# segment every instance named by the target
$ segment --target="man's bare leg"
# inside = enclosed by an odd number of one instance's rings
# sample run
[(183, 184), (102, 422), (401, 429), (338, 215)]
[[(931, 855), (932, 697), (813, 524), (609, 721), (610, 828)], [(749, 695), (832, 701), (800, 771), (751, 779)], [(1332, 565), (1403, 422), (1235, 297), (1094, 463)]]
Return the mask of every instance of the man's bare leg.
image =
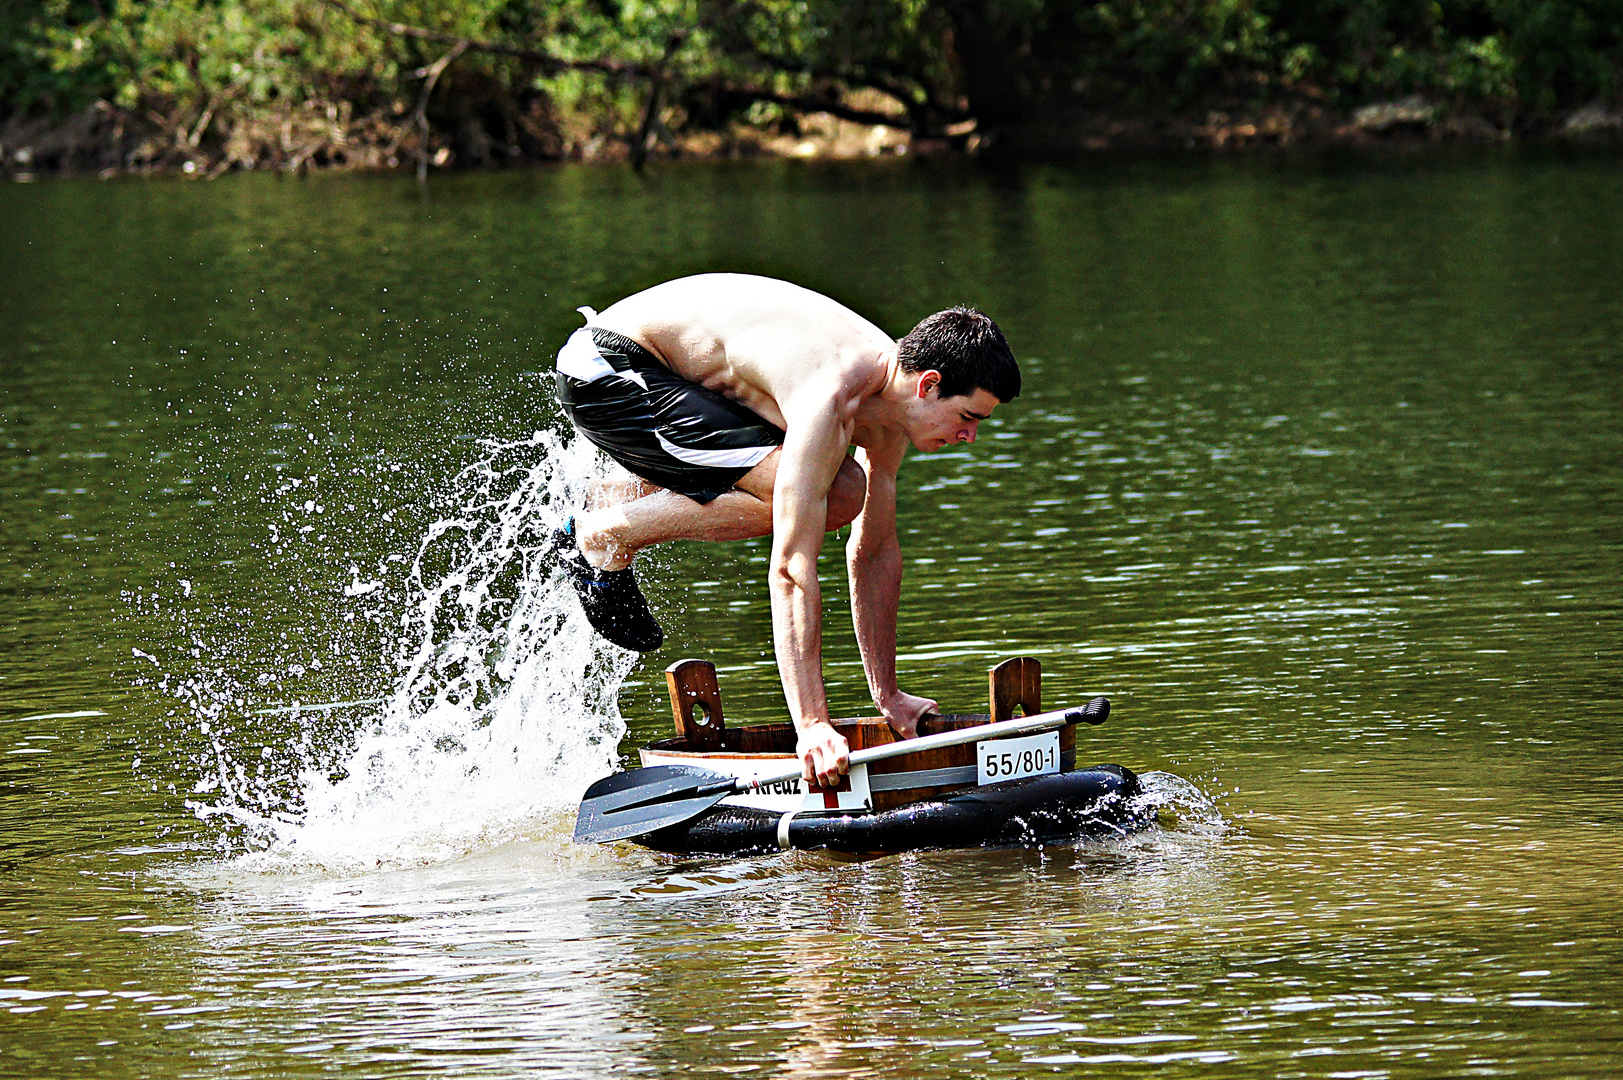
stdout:
[[(781, 451), (775, 451), (742, 478), (734, 488), (704, 505), (678, 493), (644, 484), (650, 493), (577, 515), (576, 526), (581, 552), (596, 569), (613, 571), (628, 567), (639, 550), (655, 544), (679, 539), (721, 541), (736, 540), (768, 535), (772, 532), (772, 492)], [(860, 513), (866, 482), (861, 468), (854, 459), (846, 458), (829, 493), (826, 527), (831, 530), (847, 525)]]
[(588, 510), (592, 510), (615, 506), (641, 498), (664, 489), (638, 477), (624, 473), (620, 478), (603, 480), (593, 485), (588, 502)]

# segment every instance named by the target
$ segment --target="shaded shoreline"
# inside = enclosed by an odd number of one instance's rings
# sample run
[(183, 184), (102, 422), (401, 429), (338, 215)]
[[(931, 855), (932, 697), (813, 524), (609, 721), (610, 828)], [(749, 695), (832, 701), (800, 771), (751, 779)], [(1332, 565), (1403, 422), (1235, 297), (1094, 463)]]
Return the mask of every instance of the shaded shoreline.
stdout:
[(506, 145), (462, 146), (453, 138), (430, 137), (425, 146), (416, 131), (390, 115), (355, 115), (344, 105), (293, 109), (254, 117), (220, 136), (204, 137), (208, 116), (188, 125), (98, 102), (66, 120), (10, 120), (0, 127), (0, 179), (25, 182), (44, 175), (180, 175), (211, 179), (232, 171), (295, 173), (314, 171), (472, 170), (566, 162), (606, 163), (669, 160), (805, 159), (848, 160), (913, 156), (954, 156), (1015, 160), (1083, 157), (1103, 152), (1243, 152), (1272, 147), (1370, 149), (1473, 145), (1550, 145), (1623, 148), (1623, 107), (1592, 104), (1537, 123), (1504, 126), (1477, 112), (1449, 111), (1412, 96), (1343, 113), (1305, 104), (1199, 114), (1095, 109), (1049, 114), (1014, 128), (981, 129), (971, 120), (938, 137), (917, 137), (900, 126), (862, 124), (821, 113), (803, 116), (789, 133), (737, 123), (723, 130), (654, 131), (639, 154), (630, 136), (593, 135), (536, 147), (516, 138)]

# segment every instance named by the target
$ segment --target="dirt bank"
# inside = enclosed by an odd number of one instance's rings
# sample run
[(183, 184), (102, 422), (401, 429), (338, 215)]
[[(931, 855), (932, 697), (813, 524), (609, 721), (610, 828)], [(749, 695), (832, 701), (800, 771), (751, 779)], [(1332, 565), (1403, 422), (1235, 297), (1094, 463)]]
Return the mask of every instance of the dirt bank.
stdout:
[(1482, 114), (1453, 112), (1418, 97), (1372, 104), (1345, 115), (1308, 103), (1198, 115), (1089, 110), (1045, 116), (1016, 128), (985, 130), (968, 120), (939, 137), (916, 138), (901, 126), (864, 125), (817, 112), (771, 129), (735, 124), (723, 130), (673, 131), (656, 124), (637, 149), (634, 138), (609, 132), (566, 131), (549, 115), (507, 117), (493, 137), (487, 124), (428, 126), (398, 110), (358, 113), (346, 102), (266, 111), (236, 118), (225, 128), (209, 116), (179, 118), (121, 109), (102, 101), (65, 120), (13, 119), (0, 126), (0, 177), (23, 182), (44, 174), (114, 175), (174, 173), (211, 179), (230, 171), (273, 171), (480, 168), (549, 161), (607, 162), (665, 158), (714, 159), (749, 157), (841, 159), (944, 154), (1045, 158), (1124, 150), (1238, 150), (1267, 146), (1415, 146), (1469, 143), (1561, 143), (1623, 146), (1623, 104), (1596, 102), (1534, 127), (1510, 127)]

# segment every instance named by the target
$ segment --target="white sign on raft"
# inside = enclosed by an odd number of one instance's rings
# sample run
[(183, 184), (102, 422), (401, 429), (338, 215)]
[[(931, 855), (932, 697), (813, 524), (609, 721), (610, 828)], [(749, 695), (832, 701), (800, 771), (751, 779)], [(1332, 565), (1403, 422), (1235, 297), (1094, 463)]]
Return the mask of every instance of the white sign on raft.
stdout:
[[(873, 803), (866, 765), (855, 765), (834, 791), (806, 790), (803, 779), (798, 777), (769, 785), (760, 790), (727, 797), (721, 804), (757, 808), (781, 813), (806, 810), (836, 810), (866, 811), (872, 809)], [(748, 777), (773, 774), (792, 767), (796, 759), (791, 756), (768, 755), (731, 757), (711, 756), (697, 757), (690, 754), (667, 754), (645, 749), (641, 754), (643, 766), (668, 765), (696, 766), (725, 776)]]
[(1060, 772), (1059, 732), (1052, 731), (1025, 737), (977, 742), (977, 785), (983, 785), (1026, 777), (1050, 774)]

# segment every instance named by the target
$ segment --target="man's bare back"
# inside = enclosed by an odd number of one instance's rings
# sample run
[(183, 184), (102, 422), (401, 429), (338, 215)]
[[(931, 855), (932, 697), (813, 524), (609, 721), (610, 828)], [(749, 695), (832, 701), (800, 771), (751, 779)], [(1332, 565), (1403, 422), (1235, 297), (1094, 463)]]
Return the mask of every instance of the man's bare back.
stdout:
[(593, 315), (559, 353), (559, 399), (578, 428), (637, 477), (605, 490), (594, 509), (578, 514), (560, 542), (579, 551), (565, 561), (595, 627), (615, 640), (618, 614), (601, 598), (619, 594), (647, 626), (626, 638), (630, 648), (654, 648), (662, 637), (630, 575), (636, 552), (672, 539), (726, 540), (768, 535), (774, 539), (768, 577), (777, 660), (807, 779), (830, 786), (847, 767), (846, 742), (831, 728), (821, 672), (822, 616), (817, 564), (825, 531), (852, 524), (847, 550), (853, 621), (873, 700), (899, 734), (909, 738), (937, 703), (900, 690), (895, 674), (895, 631), (902, 565), (895, 520), (897, 472), (909, 446), (925, 451), (974, 440), (979, 423), (1019, 391), (1019, 370), (994, 322), (972, 309), (954, 308), (928, 317), (899, 343), (867, 320), (829, 298), (785, 282), (746, 275), (708, 274), (657, 285)]
[(858, 400), (879, 390), (893, 361), (897, 342), (871, 322), (826, 296), (781, 280), (742, 274), (704, 274), (663, 283), (611, 305), (590, 321), (640, 342), (678, 375), (743, 404), (781, 429), (789, 428), (779, 403), (811, 387)]

